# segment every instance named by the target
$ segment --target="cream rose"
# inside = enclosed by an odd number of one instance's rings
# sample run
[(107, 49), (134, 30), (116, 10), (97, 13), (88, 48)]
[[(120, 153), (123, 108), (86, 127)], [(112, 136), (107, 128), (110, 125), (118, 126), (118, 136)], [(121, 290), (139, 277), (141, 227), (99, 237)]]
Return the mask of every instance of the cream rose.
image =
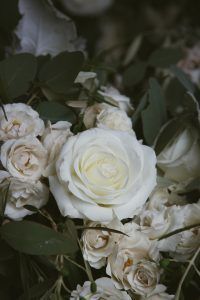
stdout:
[(113, 0), (61, 0), (62, 5), (70, 12), (75, 15), (85, 16), (90, 15), (95, 15), (101, 13), (107, 9), (109, 7), (110, 7), (113, 2)]
[(150, 148), (141, 144), (134, 135), (121, 131), (105, 130), (96, 128), (91, 129), (69, 138), (63, 147), (56, 165), (57, 176), (49, 176), (50, 188), (56, 200), (62, 215), (74, 218), (79, 218), (88, 219), (93, 221), (108, 222), (112, 220), (114, 211), (116, 216), (120, 219), (131, 217), (138, 212), (149, 196), (156, 183), (156, 170), (155, 166), (156, 160), (154, 151)]
[(38, 180), (41, 176), (43, 172), (46, 165), (47, 153), (46, 149), (43, 146), (38, 139), (31, 136), (26, 136), (28, 137), (21, 138), (17, 140), (10, 140), (4, 143), (1, 148), (1, 160), (2, 164), (7, 171), (13, 176), (23, 180), (29, 180), (31, 181)]
[(105, 103), (97, 103), (93, 105), (88, 107), (84, 110), (83, 118), (83, 122), (85, 126), (87, 129), (92, 128), (96, 126), (97, 117), (101, 112), (102, 110), (107, 109), (112, 107), (112, 106)]
[(32, 215), (30, 214), (34, 213), (24, 208), (25, 205), (30, 205), (35, 207), (39, 209), (47, 203), (49, 195), (49, 191), (47, 187), (39, 181), (33, 182), (26, 182), (14, 177), (11, 177), (9, 173), (4, 171), (0, 171), (0, 190), (2, 194), (3, 190), (9, 188), (9, 190), (4, 215), (14, 220), (19, 220), (28, 215)]
[(111, 279), (110, 278), (102, 277), (104, 278), (100, 278), (95, 281), (96, 285), (96, 292), (92, 292), (91, 287), (91, 282), (87, 281), (88, 282), (85, 282), (83, 286), (78, 285), (76, 290), (72, 291), (71, 295), (70, 300), (78, 300), (84, 298), (82, 299), (93, 300), (104, 300), (102, 299), (109, 300), (131, 300), (130, 296), (127, 293), (127, 292), (116, 289)]
[[(154, 289), (157, 283), (158, 279), (158, 270), (154, 261), (152, 260), (157, 261), (159, 258), (159, 254), (155, 244), (150, 241), (146, 235), (138, 231), (137, 225), (133, 223), (129, 223), (125, 225), (125, 232), (129, 236), (123, 236), (120, 241), (113, 250), (112, 254), (108, 258), (108, 263), (106, 271), (108, 275), (110, 275), (113, 280), (116, 287), (120, 289), (123, 288), (127, 290), (131, 289), (137, 292), (141, 289), (140, 295), (148, 293)], [(144, 282), (147, 278), (148, 277), (146, 288)], [(143, 262), (142, 266), (140, 264)]]
[(42, 137), (42, 143), (45, 149), (47, 150), (48, 154), (47, 166), (44, 171), (43, 175), (48, 177), (49, 175), (53, 175), (55, 172), (55, 163), (58, 156), (63, 145), (66, 141), (68, 137), (72, 135), (70, 128), (72, 124), (66, 121), (60, 121), (52, 125), (49, 121), (47, 128), (46, 128)]
[(119, 130), (133, 132), (132, 128), (132, 124), (131, 119), (127, 116), (126, 112), (117, 108), (111, 107), (112, 108), (104, 109), (97, 115), (97, 127), (105, 129), (108, 128), (116, 130)]
[(124, 95), (120, 94), (120, 93), (117, 89), (112, 86), (109, 86), (105, 87), (101, 87), (101, 90), (98, 91), (99, 94), (104, 97), (105, 100), (109, 103), (110, 103), (115, 106), (118, 107), (123, 110), (127, 112), (128, 112), (134, 109), (133, 108), (130, 102), (130, 98)]
[(2, 108), (0, 108), (0, 141), (5, 141), (11, 139), (16, 139), (29, 135), (35, 136), (42, 135), (42, 134), (44, 130), (44, 123), (39, 117), (38, 113), (29, 106), (25, 104), (21, 103), (17, 103), (15, 104), (10, 104), (4, 105), (4, 109), (8, 120), (7, 121), (5, 117)]
[(179, 182), (180, 181), (186, 180), (190, 178), (196, 177), (200, 175), (200, 147), (198, 139), (199, 139), (197, 132), (190, 128), (188, 128), (181, 132), (172, 142), (171, 141), (157, 157), (158, 163), (158, 167), (164, 172), (164, 176), (168, 178)]
[[(91, 230), (88, 229), (83, 232), (82, 237), (83, 251), (83, 255), (84, 259), (88, 261), (91, 266), (97, 269), (101, 268), (102, 267), (106, 264), (106, 259), (112, 252), (115, 245), (120, 238), (120, 234), (102, 230), (95, 230), (93, 229)], [(123, 226), (121, 222), (116, 219), (118, 218), (114, 218), (113, 221), (106, 225), (107, 229), (108, 228), (119, 230), (122, 230)], [(102, 224), (97, 222), (87, 222), (86, 225), (90, 227), (103, 227), (106, 226)]]

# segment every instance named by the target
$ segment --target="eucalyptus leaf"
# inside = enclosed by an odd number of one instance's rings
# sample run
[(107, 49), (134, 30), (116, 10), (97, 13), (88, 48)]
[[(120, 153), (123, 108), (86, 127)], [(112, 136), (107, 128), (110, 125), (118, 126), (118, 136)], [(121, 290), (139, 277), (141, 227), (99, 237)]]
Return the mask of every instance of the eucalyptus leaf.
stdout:
[(134, 126), (140, 117), (142, 112), (146, 106), (147, 104), (148, 99), (148, 95), (147, 93), (145, 94), (144, 95), (140, 101), (132, 117), (132, 122), (133, 126)]
[(73, 253), (73, 252), (77, 251), (77, 245), (74, 240), (72, 240), (69, 236), (65, 235), (65, 236), (60, 233), (53, 230), (41, 224), (29, 221), (14, 221), (4, 225), (0, 229), (0, 233), (3, 239), (12, 247), (17, 251), (29, 254), (36, 255), (53, 255)]
[(157, 49), (152, 53), (151, 54), (148, 60), (148, 63), (152, 66), (157, 67), (166, 68), (172, 65), (177, 63), (183, 56), (183, 52), (178, 48), (159, 48), (161, 49)]
[(78, 74), (81, 70), (84, 61), (84, 57), (82, 52), (63, 52), (58, 55), (44, 65), (41, 69), (39, 73), (39, 79), (43, 85), (47, 85), (49, 88), (55, 92), (59, 93), (64, 94), (68, 93), (69, 89), (73, 84)]
[(149, 145), (152, 145), (163, 124), (165, 124), (167, 117), (165, 104), (165, 100), (160, 86), (156, 79), (151, 78), (149, 84), (150, 82), (149, 96), (148, 100), (149, 104), (146, 109), (142, 111), (142, 121), (144, 137), (145, 137), (146, 141)]
[(74, 112), (68, 107), (56, 102), (49, 102), (45, 101), (40, 103), (39, 104), (36, 108), (41, 118), (45, 121), (49, 120), (53, 123), (54, 123), (61, 120), (64, 121), (68, 121), (72, 123), (74, 123), (76, 119)]
[(190, 80), (189, 76), (182, 71), (181, 69), (175, 66), (171, 66), (170, 69), (172, 72), (177, 78), (180, 82), (185, 88), (185, 89), (193, 94), (194, 94), (195, 90), (195, 86), (194, 85)]
[[(36, 59), (33, 55), (25, 53), (24, 54), (20, 54), (12, 56), (0, 62), (0, 73), (1, 85), (3, 85), (4, 90), (4, 94), (6, 93), (7, 97), (11, 99), (23, 95), (29, 88), (32, 81), (33, 81), (36, 74), (37, 68), (37, 63)], [(2, 90), (0, 87), (0, 95)]]
[(146, 71), (147, 63), (138, 61), (136, 62), (126, 69), (123, 75), (123, 81), (124, 85), (129, 86), (133, 86), (141, 81), (144, 77)]

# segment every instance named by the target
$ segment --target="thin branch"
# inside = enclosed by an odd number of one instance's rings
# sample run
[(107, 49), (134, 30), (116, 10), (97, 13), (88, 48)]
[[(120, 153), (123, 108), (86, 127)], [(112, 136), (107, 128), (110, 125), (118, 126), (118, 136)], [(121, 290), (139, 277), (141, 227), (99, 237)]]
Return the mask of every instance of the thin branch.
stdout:
[(200, 252), (200, 247), (199, 247), (190, 261), (181, 279), (179, 283), (178, 288), (176, 292), (175, 299), (173, 300), (179, 300), (180, 294), (182, 288), (183, 282), (184, 284), (185, 279), (189, 272), (192, 266), (194, 266), (195, 261), (198, 256)]
[(158, 237), (158, 241), (159, 241), (174, 235), (178, 233), (186, 231), (196, 227), (199, 227), (200, 225), (200, 223), (195, 223), (197, 224), (194, 224), (187, 226), (186, 227), (175, 230), (164, 235), (159, 238)]

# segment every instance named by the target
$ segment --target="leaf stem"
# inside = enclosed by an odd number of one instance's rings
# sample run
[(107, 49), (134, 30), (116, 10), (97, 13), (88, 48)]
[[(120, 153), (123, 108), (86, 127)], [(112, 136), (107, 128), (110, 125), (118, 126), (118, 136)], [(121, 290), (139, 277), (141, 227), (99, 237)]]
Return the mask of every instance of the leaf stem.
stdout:
[(183, 228), (178, 228), (180, 229), (175, 230), (164, 235), (159, 238), (158, 237), (158, 241), (162, 240), (169, 237), (181, 232), (189, 230), (193, 228), (198, 227), (200, 226), (200, 223), (195, 223), (197, 224), (194, 224), (187, 226)]

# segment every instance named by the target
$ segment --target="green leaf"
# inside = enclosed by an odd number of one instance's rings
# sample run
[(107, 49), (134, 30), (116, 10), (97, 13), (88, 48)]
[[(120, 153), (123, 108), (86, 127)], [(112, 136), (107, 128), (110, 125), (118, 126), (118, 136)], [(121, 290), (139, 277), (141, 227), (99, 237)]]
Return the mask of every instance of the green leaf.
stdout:
[(140, 61), (136, 62), (126, 69), (123, 75), (123, 82), (125, 86), (130, 86), (130, 87), (140, 82), (144, 77), (146, 70), (147, 64), (145, 62), (141, 62)]
[[(40, 299), (41, 296), (47, 291), (51, 288), (54, 282), (54, 280), (52, 279), (49, 279), (45, 280), (45, 281), (32, 286), (29, 290), (30, 294), (30, 299)], [(24, 294), (20, 296), (19, 300), (27, 300), (25, 292)]]
[[(7, 95), (10, 99), (15, 98), (24, 94), (29, 89), (30, 85), (34, 78), (36, 74), (37, 68), (37, 61), (35, 57), (33, 55), (24, 53), (25, 54), (21, 54), (15, 55), (4, 60), (0, 62), (0, 76), (2, 84), (4, 88), (4, 93), (6, 92)], [(3, 97), (2, 93), (1, 95), (1, 89), (0, 92), (1, 97)]]
[(135, 125), (141, 114), (147, 104), (148, 99), (148, 95), (146, 94), (144, 94), (144, 95), (140, 101), (132, 117), (132, 122), (133, 126)]
[(76, 119), (76, 117), (73, 111), (68, 107), (56, 102), (49, 102), (45, 101), (47, 102), (41, 102), (36, 108), (41, 118), (46, 121), (47, 120), (49, 120), (54, 123), (55, 122), (62, 120), (63, 121), (68, 121), (72, 123), (74, 123)]
[(189, 76), (182, 71), (182, 70), (175, 66), (171, 66), (170, 69), (174, 74), (180, 82), (186, 89), (188, 91), (192, 93), (193, 95), (195, 91), (195, 87), (194, 84), (190, 81)]
[(146, 109), (142, 111), (142, 119), (144, 138), (145, 136), (146, 142), (150, 145), (152, 145), (163, 124), (165, 123), (167, 119), (165, 103), (165, 100), (163, 96), (161, 88), (157, 80), (152, 78), (149, 83), (150, 83), (149, 98), (148, 100), (149, 104), (147, 108)]
[(17, 251), (29, 254), (36, 255), (53, 255), (73, 253), (77, 250), (77, 245), (74, 240), (70, 239), (69, 237), (53, 230), (43, 225), (29, 221), (13, 221), (1, 227), (0, 230), (2, 237), (7, 243)]
[(167, 145), (177, 134), (183, 130), (186, 125), (182, 120), (175, 118), (173, 119), (172, 119), (163, 126), (160, 131), (156, 139), (155, 144), (155, 150), (157, 154), (158, 155)]
[(49, 88), (58, 93), (65, 94), (67, 93), (69, 89), (73, 84), (78, 74), (81, 70), (84, 61), (84, 57), (82, 52), (63, 52), (55, 57), (44, 65), (41, 69), (39, 73), (39, 79), (43, 84), (48, 86)]
[(178, 48), (161, 48), (156, 50), (149, 56), (148, 62), (151, 66), (165, 68), (169, 67), (171, 65), (175, 64), (182, 58), (183, 54), (183, 52)]

